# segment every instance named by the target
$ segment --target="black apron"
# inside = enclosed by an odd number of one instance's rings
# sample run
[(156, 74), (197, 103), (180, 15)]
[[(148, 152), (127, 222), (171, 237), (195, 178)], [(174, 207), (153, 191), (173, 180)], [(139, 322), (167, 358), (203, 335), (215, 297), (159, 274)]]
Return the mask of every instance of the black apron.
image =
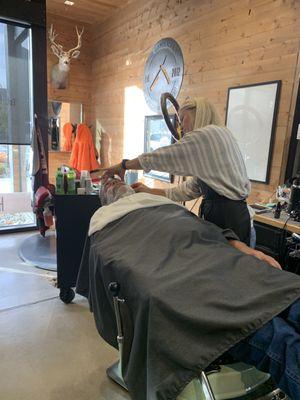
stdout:
[(199, 212), (200, 217), (224, 229), (230, 229), (238, 236), (240, 240), (248, 245), (250, 244), (250, 232), (251, 228), (249, 211), (245, 200), (232, 200), (220, 195), (211, 188), (205, 183), (199, 179), (199, 185), (202, 190), (203, 198)]

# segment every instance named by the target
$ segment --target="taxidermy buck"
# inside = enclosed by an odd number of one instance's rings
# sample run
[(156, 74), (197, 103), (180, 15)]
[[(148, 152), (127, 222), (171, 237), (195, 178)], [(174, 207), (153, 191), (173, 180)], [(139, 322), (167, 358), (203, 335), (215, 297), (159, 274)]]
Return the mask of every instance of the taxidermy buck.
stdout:
[(65, 89), (68, 84), (68, 78), (70, 67), (70, 62), (72, 58), (77, 58), (80, 54), (81, 43), (81, 39), (84, 29), (84, 27), (79, 33), (77, 26), (76, 27), (77, 36), (78, 40), (77, 46), (67, 51), (63, 51), (63, 46), (55, 42), (55, 38), (58, 36), (55, 32), (52, 24), (49, 33), (49, 37), (51, 44), (51, 49), (54, 54), (59, 58), (59, 62), (52, 67), (51, 75), (51, 79), (53, 87), (57, 89)]

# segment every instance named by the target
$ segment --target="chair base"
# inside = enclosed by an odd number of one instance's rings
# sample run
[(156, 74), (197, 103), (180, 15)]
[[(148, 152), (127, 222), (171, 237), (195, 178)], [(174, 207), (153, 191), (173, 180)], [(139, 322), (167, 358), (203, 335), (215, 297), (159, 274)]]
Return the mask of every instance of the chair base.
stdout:
[(116, 383), (122, 387), (126, 390), (128, 390), (124, 381), (122, 377), (122, 375), (119, 361), (118, 361), (115, 363), (106, 370), (107, 376), (111, 379)]
[[(227, 367), (221, 366), (222, 372), (220, 373), (214, 373), (209, 376), (213, 388), (216, 392), (215, 396), (217, 400), (223, 400), (228, 399), (233, 400), (274, 400), (276, 399), (287, 400), (291, 399), (278, 389), (277, 390), (270, 379), (267, 379), (266, 382), (260, 382), (255, 389), (252, 385), (252, 390), (249, 391), (249, 387), (238, 393), (237, 391), (233, 392), (223, 387), (222, 381), (230, 381), (231, 385), (235, 383), (234, 379), (230, 375), (230, 371), (224, 371)], [(176, 400), (208, 400), (203, 391), (203, 388), (199, 379), (194, 379), (180, 394)], [(128, 391), (127, 387), (122, 377), (120, 361), (117, 361), (106, 370), (107, 376), (124, 389)], [(213, 378), (221, 378), (220, 383)], [(235, 364), (236, 369), (239, 364)], [(255, 377), (253, 375), (254, 381), (256, 381)]]

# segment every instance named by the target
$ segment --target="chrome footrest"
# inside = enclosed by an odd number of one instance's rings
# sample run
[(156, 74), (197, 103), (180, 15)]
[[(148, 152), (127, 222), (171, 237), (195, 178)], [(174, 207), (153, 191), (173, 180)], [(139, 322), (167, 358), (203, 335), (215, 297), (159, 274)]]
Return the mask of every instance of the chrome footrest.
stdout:
[(106, 370), (107, 376), (126, 390), (128, 390), (124, 381), (122, 377), (120, 365), (118, 360), (116, 363), (115, 363)]

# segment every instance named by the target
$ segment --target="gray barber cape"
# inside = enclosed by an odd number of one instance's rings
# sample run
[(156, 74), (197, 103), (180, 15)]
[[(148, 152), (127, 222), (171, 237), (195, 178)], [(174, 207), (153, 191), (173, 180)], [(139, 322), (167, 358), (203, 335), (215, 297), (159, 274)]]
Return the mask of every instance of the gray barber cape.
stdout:
[(158, 207), (136, 210), (113, 222), (91, 236), (90, 246), (86, 246), (76, 291), (88, 297), (98, 331), (107, 342), (117, 348), (117, 331), (111, 294), (108, 289), (109, 283), (116, 281), (121, 285), (120, 297), (126, 300), (121, 306), (125, 338), (123, 376), (133, 400), (174, 400), (187, 384), (212, 362), (236, 343), (248, 336), (300, 297), (300, 277), (287, 272), (278, 270), (255, 258), (244, 254), (230, 246), (219, 228), (198, 218), (183, 208), (176, 205), (164, 205)]

